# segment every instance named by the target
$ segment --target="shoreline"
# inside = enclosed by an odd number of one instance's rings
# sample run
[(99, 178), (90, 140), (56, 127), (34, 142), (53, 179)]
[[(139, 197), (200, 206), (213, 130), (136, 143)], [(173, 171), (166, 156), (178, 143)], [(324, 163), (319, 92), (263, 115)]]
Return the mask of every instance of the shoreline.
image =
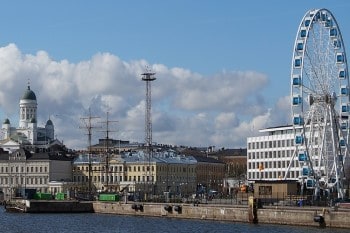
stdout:
[[(23, 207), (19, 212), (26, 213), (95, 213), (108, 214), (157, 217), (208, 220), (217, 221), (238, 222), (256, 224), (256, 223), (263, 224), (290, 225), (297, 226), (309, 226), (327, 228), (341, 228), (350, 229), (350, 209), (344, 208), (316, 207), (265, 206), (258, 208), (252, 208), (247, 205), (209, 204), (199, 204), (169, 203), (129, 202), (131, 203), (92, 201), (53, 201), (21, 200), (14, 203)], [(12, 210), (8, 209), (6, 211), (10, 212)]]

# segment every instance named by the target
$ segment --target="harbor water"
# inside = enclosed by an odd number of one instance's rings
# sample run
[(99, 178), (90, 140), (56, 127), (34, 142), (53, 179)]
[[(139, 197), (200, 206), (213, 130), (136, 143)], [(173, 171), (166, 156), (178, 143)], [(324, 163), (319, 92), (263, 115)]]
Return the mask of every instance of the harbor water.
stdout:
[(349, 229), (336, 229), (312, 227), (289, 226), (283, 225), (253, 224), (225, 222), (202, 220), (190, 220), (182, 219), (160, 218), (132, 216), (124, 216), (105, 214), (82, 213), (80, 214), (45, 214), (11, 213), (5, 211), (3, 207), (0, 207), (0, 232), (13, 233), (66, 233), (70, 232), (79, 233), (147, 233), (170, 233), (174, 232), (179, 233), (193, 233), (197, 232), (206, 233), (223, 233), (228, 232), (243, 233), (247, 232), (272, 233), (286, 232), (291, 233), (320, 233), (327, 232), (338, 233), (349, 232)]

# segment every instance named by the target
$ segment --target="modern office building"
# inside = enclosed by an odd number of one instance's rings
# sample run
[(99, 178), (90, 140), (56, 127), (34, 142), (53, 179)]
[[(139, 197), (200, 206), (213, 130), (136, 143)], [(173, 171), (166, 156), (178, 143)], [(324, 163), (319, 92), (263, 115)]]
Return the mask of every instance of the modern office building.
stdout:
[(294, 156), (295, 150), (294, 142), (295, 138), (293, 131), (293, 126), (288, 125), (286, 126), (273, 127), (260, 130), (261, 136), (249, 137), (247, 139), (247, 178), (249, 181), (262, 180), (276, 181), (286, 178), (286, 180), (297, 180), (300, 175), (300, 169), (298, 161), (298, 156)]

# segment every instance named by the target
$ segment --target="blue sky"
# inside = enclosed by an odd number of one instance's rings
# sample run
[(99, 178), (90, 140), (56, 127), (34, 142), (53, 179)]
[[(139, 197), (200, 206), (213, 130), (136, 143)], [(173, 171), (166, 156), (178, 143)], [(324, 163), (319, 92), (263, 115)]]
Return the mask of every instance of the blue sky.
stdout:
[[(1, 0), (0, 21), (0, 113), (1, 119), (8, 117), (13, 125), (18, 125), (18, 101), (26, 87), (28, 78), (38, 98), (39, 123), (51, 118), (55, 124), (57, 136), (71, 147), (78, 148), (86, 146), (85, 134), (80, 128), (82, 116), (86, 116), (89, 106), (94, 114), (100, 116), (102, 121), (107, 110), (111, 113), (110, 118), (118, 121), (114, 138), (133, 141), (144, 141), (144, 86), (139, 75), (147, 65), (157, 73), (157, 80), (152, 84), (153, 118), (153, 140), (159, 143), (179, 144), (193, 146), (213, 146), (230, 148), (245, 147), (246, 137), (256, 135), (259, 128), (289, 123), (290, 68), (295, 36), (301, 19), (308, 9), (327, 8), (333, 13), (339, 24), (346, 47), (350, 40), (350, 1), (343, 0), (333, 1), (280, 1), (276, 0), (258, 1), (212, 1), (204, 0), (155, 1), (122, 1), (114, 0), (90, 1), (76, 0), (48, 1), (38, 0), (34, 1)], [(103, 137), (102, 133), (95, 132), (95, 138)]]

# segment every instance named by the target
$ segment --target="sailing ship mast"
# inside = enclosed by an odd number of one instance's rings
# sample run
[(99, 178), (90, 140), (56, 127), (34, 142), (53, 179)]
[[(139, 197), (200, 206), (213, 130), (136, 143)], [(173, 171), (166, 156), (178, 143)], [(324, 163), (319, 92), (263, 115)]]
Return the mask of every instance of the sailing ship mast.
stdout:
[(83, 117), (80, 119), (82, 119), (84, 123), (84, 127), (87, 131), (88, 139), (88, 189), (89, 199), (92, 199), (92, 155), (91, 148), (92, 130), (93, 128), (97, 128), (92, 124), (92, 120), (99, 118), (99, 117), (91, 115), (91, 111), (89, 107), (89, 114), (87, 117)]
[(109, 189), (109, 178), (110, 178), (109, 174), (110, 170), (109, 166), (110, 158), (110, 150), (109, 148), (110, 140), (109, 136), (110, 132), (116, 132), (111, 130), (110, 131), (109, 125), (110, 127), (110, 123), (114, 122), (118, 122), (119, 121), (115, 121), (109, 120), (109, 113), (107, 110), (106, 117), (106, 121), (101, 123), (103, 123), (106, 125), (106, 129), (104, 132), (106, 133), (105, 144), (105, 156), (106, 154), (105, 161), (105, 175), (106, 179), (105, 181), (106, 183), (105, 188), (107, 191), (111, 191)]

